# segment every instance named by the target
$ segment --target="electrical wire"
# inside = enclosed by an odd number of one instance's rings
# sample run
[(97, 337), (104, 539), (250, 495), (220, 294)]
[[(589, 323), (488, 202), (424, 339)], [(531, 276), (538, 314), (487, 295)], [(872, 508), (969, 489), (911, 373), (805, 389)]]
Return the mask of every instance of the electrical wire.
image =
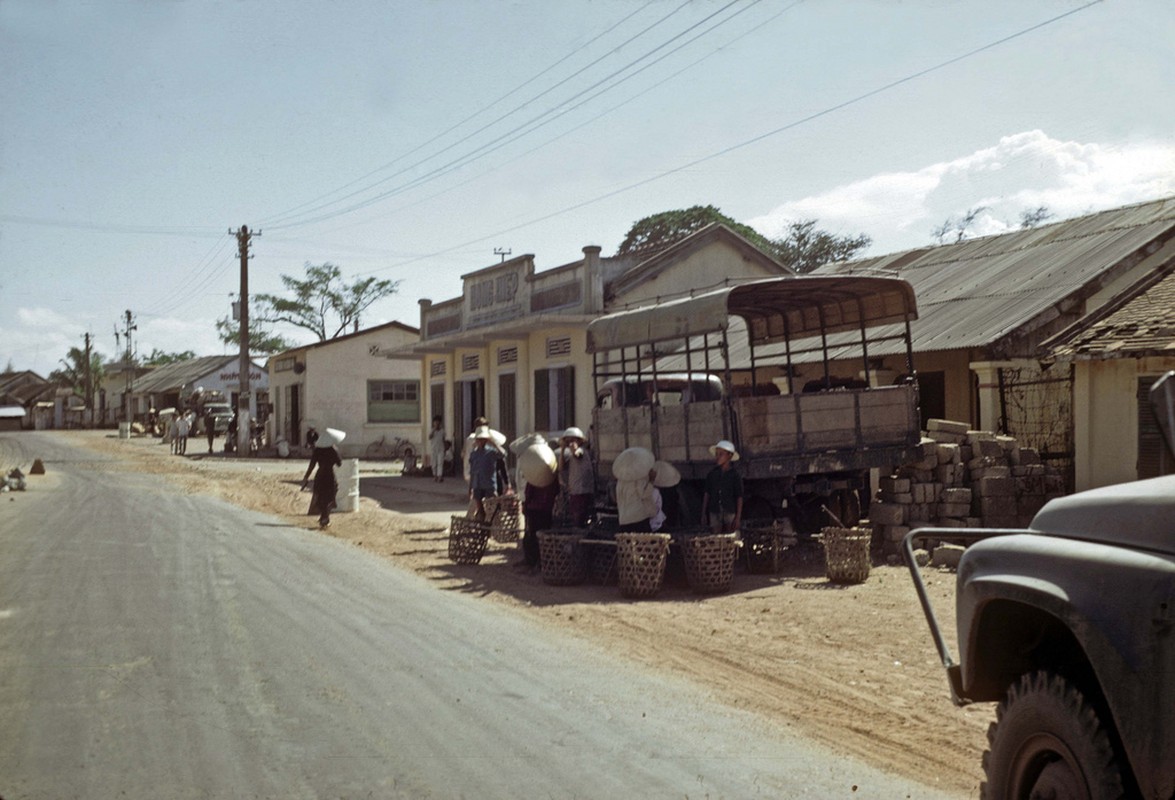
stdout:
[[(324, 204), (288, 218), (266, 221), (265, 226), (272, 230), (282, 229), (324, 221), (371, 205), (389, 196), (409, 189), (447, 173), (465, 160), (483, 155), (482, 151), (504, 140), (510, 143), (526, 135), (531, 131), (525, 129), (546, 117), (562, 110), (566, 105), (630, 69), (743, 0), (732, 0), (724, 6), (593, 84), (472, 151), (400, 186), (342, 209), (307, 219), (297, 218), (327, 208), (344, 200), (370, 190), (425, 163), (455, 146), (464, 142), (524, 107), (525, 103), (436, 154), (414, 163), (368, 186), (329, 203)], [(558, 83), (556, 88), (607, 57), (605, 56)], [(691, 1), (687, 0), (674, 14)], [(535, 97), (548, 93), (554, 86)], [(762, 0), (753, 0), (753, 5)]]
[(1058, 22), (1104, 1), (1092, 0), (1083, 5), (936, 64), (774, 129), (641, 180), (513, 226), (393, 266), (369, 271), (367, 274), (399, 268), (418, 261), (459, 250), (563, 215), (617, 196), (732, 153), (841, 110), (948, 67)]

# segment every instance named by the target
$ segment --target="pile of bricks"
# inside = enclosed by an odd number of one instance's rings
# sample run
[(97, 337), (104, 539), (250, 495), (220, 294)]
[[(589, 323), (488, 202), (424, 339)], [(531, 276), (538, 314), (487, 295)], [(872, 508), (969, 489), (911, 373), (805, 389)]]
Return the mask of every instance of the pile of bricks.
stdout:
[(931, 418), (923, 435), (919, 460), (901, 467), (892, 474), (881, 478), (878, 494), (870, 508), (869, 520), (874, 529), (875, 539), (888, 552), (895, 552), (903, 537), (914, 527), (1009, 528), (1026, 527), (1045, 502), (1064, 493), (1064, 480), (1053, 467), (1043, 464), (1035, 449), (1020, 446), (1015, 438), (986, 431), (970, 430), (966, 423)]

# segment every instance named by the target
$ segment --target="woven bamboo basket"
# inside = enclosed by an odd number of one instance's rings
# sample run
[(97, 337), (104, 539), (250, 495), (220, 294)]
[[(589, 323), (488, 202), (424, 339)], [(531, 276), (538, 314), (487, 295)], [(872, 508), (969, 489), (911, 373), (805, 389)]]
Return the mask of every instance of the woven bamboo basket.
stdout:
[(465, 517), (452, 515), (448, 543), (448, 558), (457, 564), (478, 564), (484, 555), (489, 536), (489, 527), (484, 523)]
[(872, 530), (868, 528), (852, 528), (826, 527), (822, 530), (821, 537), (825, 552), (826, 573), (829, 580), (838, 583), (862, 583), (868, 578), (871, 567), (870, 549), (872, 540)]
[(490, 528), (490, 536), (495, 542), (512, 544), (518, 541), (520, 505), (517, 495), (503, 495), (505, 496), (488, 497), (483, 500), (483, 504), (486, 514), (486, 521)]
[(652, 597), (660, 591), (664, 576), (667, 557), (671, 537), (667, 534), (639, 533), (617, 533), (615, 538), (617, 543), (617, 559), (618, 583), (622, 594), (629, 598)]
[(682, 543), (683, 556), (687, 580), (692, 590), (697, 593), (721, 593), (729, 590), (733, 580), (733, 568), (738, 550), (738, 534), (731, 533), (687, 537)]
[(780, 570), (783, 553), (790, 546), (794, 545), (796, 540), (790, 521), (786, 518), (777, 520), (747, 520), (742, 523), (741, 531), (747, 571), (754, 574), (767, 573), (777, 574)]
[(553, 585), (573, 585), (583, 582), (587, 574), (587, 565), (580, 539), (586, 536), (586, 530), (561, 528), (538, 532), (541, 571), (544, 582)]

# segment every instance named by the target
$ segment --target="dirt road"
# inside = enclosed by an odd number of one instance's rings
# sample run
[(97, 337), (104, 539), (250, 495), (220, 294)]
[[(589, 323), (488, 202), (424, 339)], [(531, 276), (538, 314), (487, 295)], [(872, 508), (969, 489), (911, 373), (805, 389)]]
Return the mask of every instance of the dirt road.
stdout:
[[(699, 597), (683, 586), (669, 584), (655, 600), (629, 601), (612, 586), (548, 587), (538, 575), (514, 570), (515, 547), (493, 543), (480, 566), (456, 566), (447, 560), (444, 517), (461, 509), (455, 487), (419, 478), (398, 478), (381, 481), (388, 486), (379, 503), (365, 497), (357, 514), (337, 514), (327, 534), (381, 555), (429, 579), (439, 588), (511, 606), (519, 612), (662, 671), (693, 682), (726, 704), (761, 715), (776, 725), (884, 769), (950, 791), (978, 796), (985, 731), (995, 712), (991, 704), (955, 709), (905, 568), (878, 566), (864, 585), (838, 586), (826, 581), (819, 551), (801, 549), (791, 554), (780, 576), (737, 574), (731, 593)], [(121, 441), (92, 431), (76, 435), (92, 449), (132, 457), (137, 469), (166, 475), (190, 491), (205, 493), (312, 528), (314, 519), (304, 516), (308, 495), (296, 494), (296, 481), (305, 465), (298, 462), (233, 462), (175, 458), (144, 440)], [(953, 641), (954, 574), (930, 573), (927, 580), (949, 640)], [(396, 513), (397, 491), (413, 514)]]

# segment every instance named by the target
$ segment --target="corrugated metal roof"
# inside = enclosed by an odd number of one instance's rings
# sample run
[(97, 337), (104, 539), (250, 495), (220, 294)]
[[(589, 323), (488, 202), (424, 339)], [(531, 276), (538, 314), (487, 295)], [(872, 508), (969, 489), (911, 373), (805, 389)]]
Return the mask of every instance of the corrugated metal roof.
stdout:
[(988, 346), (1037, 319), (1044, 312), (1070, 297), (1078, 296), (1100, 276), (1175, 228), (1175, 197), (1108, 211), (1027, 230), (822, 267), (814, 274), (895, 274), (913, 284), (918, 302), (919, 320), (912, 324), (913, 350), (923, 352)]
[(134, 381), (132, 391), (137, 394), (158, 393), (190, 387), (194, 388), (194, 383), (199, 380), (229, 364), (238, 364), (239, 356), (232, 356), (205, 356), (161, 366)]

